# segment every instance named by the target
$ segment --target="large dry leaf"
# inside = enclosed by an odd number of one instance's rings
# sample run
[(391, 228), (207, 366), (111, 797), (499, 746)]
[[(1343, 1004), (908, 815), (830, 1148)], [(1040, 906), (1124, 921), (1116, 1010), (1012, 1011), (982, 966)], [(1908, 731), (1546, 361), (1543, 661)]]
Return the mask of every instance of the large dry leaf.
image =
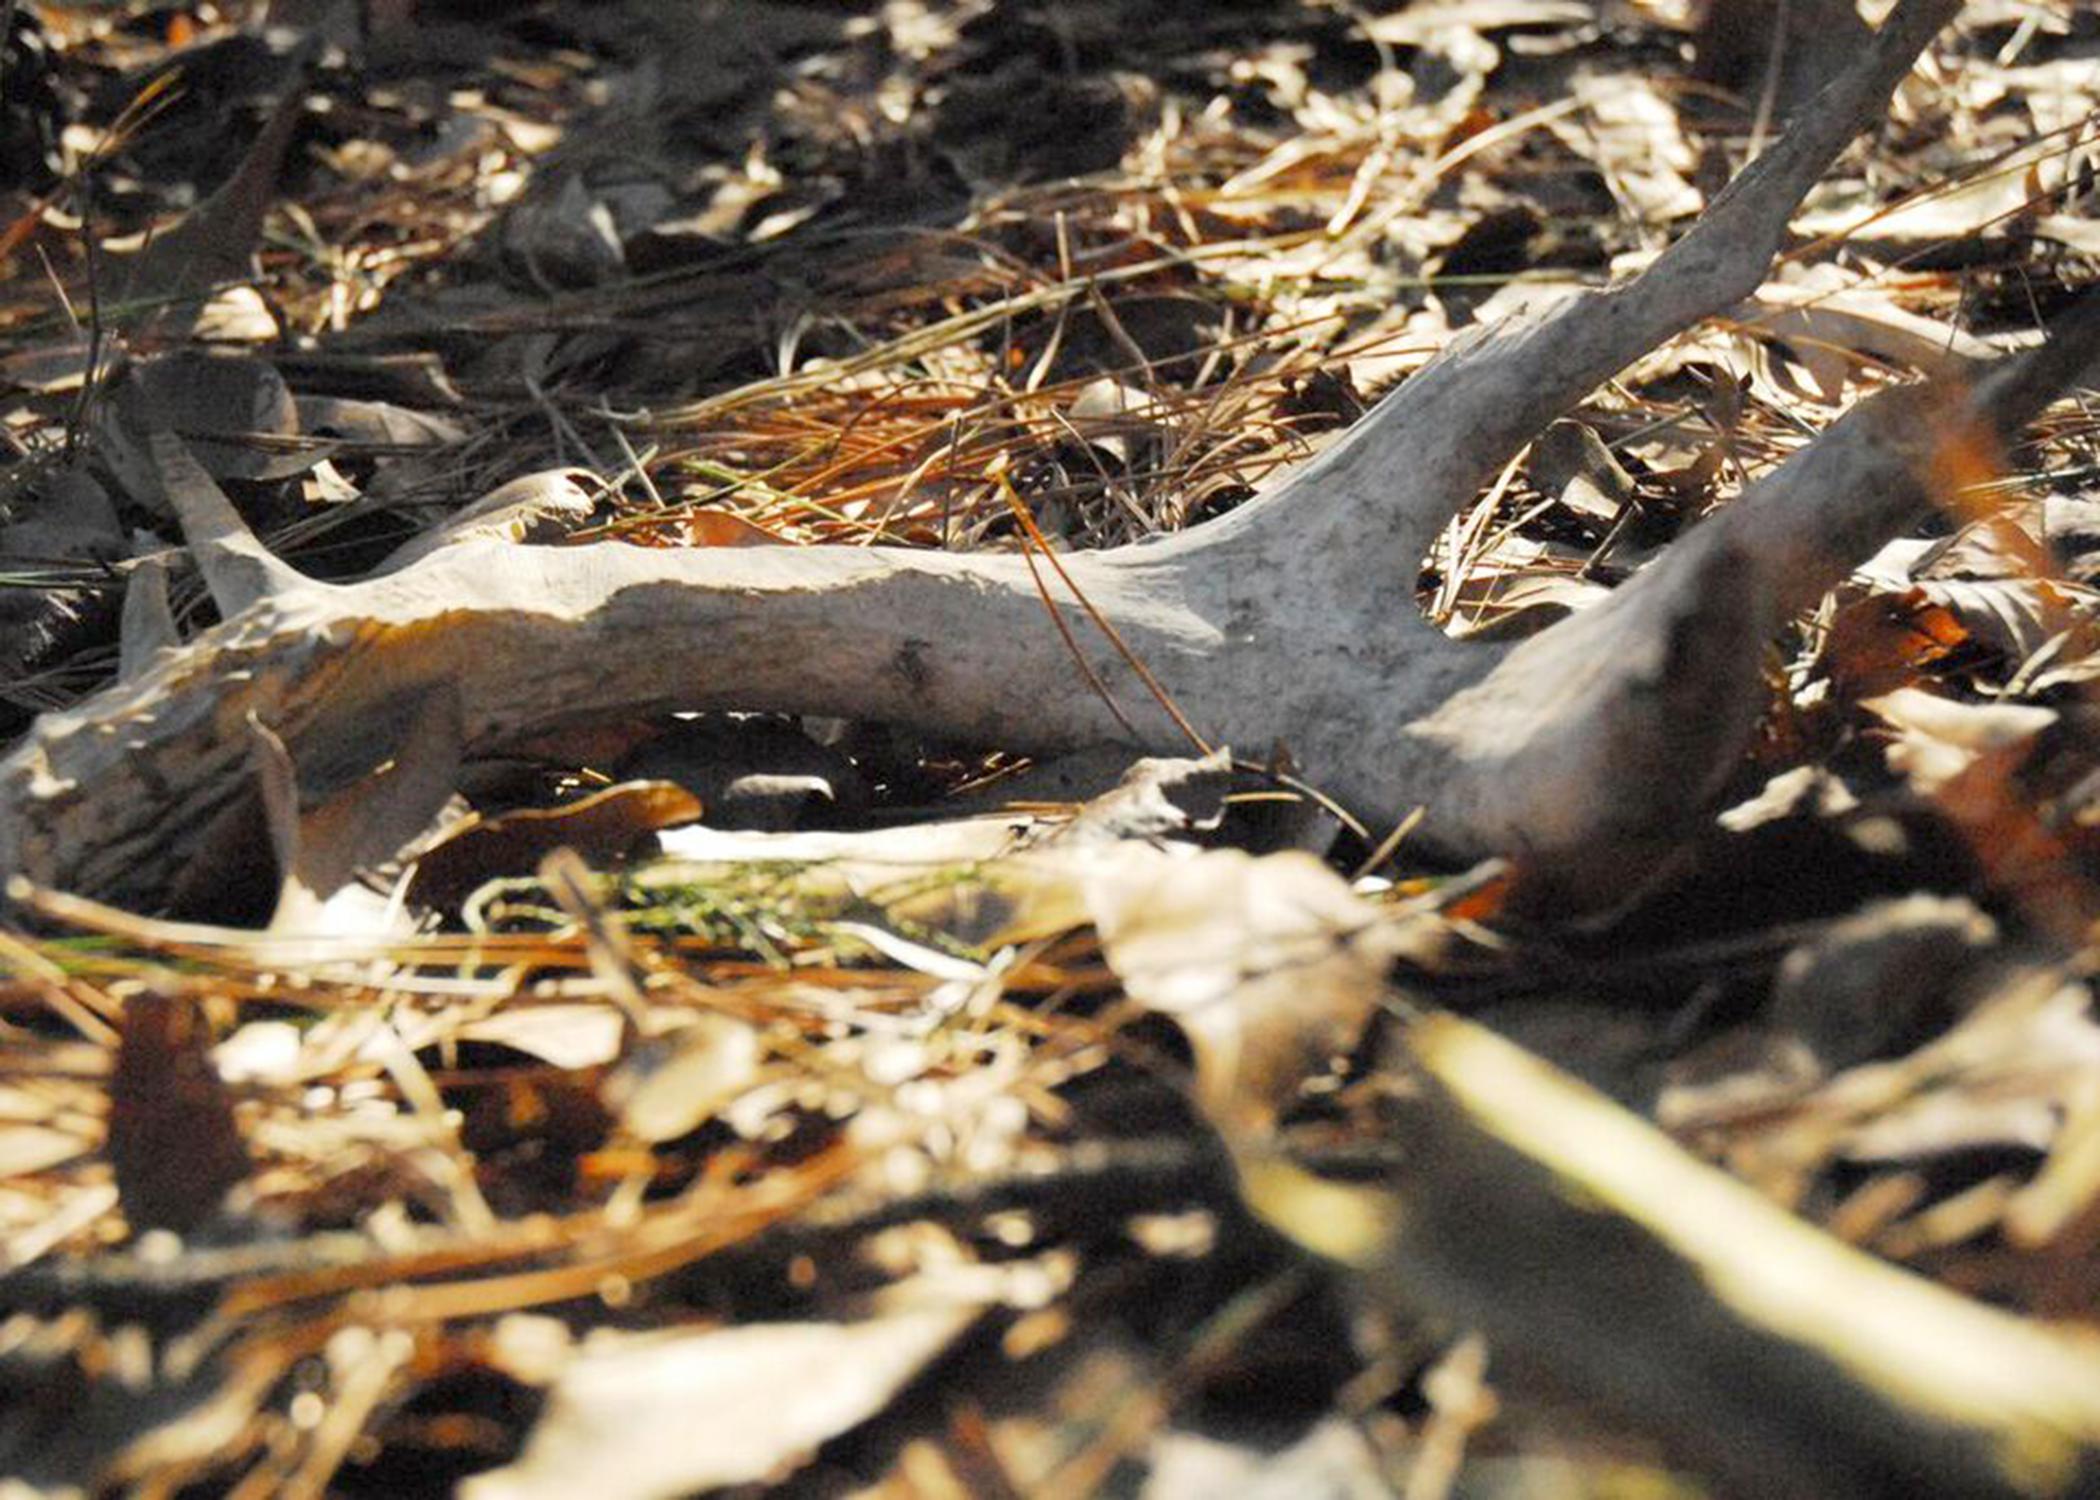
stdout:
[(670, 1500), (704, 1490), (777, 1481), (805, 1463), (818, 1446), (880, 1413), (903, 1387), (972, 1325), (983, 1309), (974, 1303), (951, 1303), (899, 1311), (859, 1322), (755, 1324), (695, 1333), (596, 1334), (558, 1378), (522, 1457), (512, 1465), (470, 1479), (459, 1489), (463, 1500)]
[[(1795, 343), (1798, 352), (1807, 353), (1801, 346), (1825, 346), (1934, 376), (1962, 374), (1969, 361), (1991, 358), (1997, 351), (1980, 339), (1901, 308), (1886, 292), (1871, 288), (1830, 290), (1818, 284), (1769, 283), (1744, 310), (1754, 316), (1753, 332)], [(1843, 394), (1825, 389), (1826, 398)]]
[(1082, 870), (1084, 898), (1111, 966), (1134, 1002), (1179, 1024), (1196, 1053), (1198, 1093), (1215, 1120), (1243, 1130), (1262, 1131), (1301, 1085), (1354, 1047), (1384, 993), (1384, 964), (1411, 937), (1386, 921), (1319, 860), (1294, 850), (1257, 859), (1235, 850), (1175, 852), (1135, 843), (1103, 848)]
[(1941, 540), (1903, 539), (1887, 545), (1855, 573), (1856, 579), (1880, 591), (1900, 595), (1903, 608), (1943, 611), (1970, 639), (2018, 666), (2081, 618), (2091, 616), (2100, 597), (2089, 585), (2063, 577), (2050, 544), (2076, 521), (2061, 503), (2053, 507), (2031, 505), (1986, 517)]
[(1945, 609), (1968, 633), (1972, 640), (2000, 654), (2013, 667), (2025, 662), (2072, 623), (2080, 606), (2089, 612), (2096, 596), (2087, 588), (2034, 577), (1978, 579), (1942, 578), (1922, 580), (1914, 591), (1917, 601)]
[[(2067, 1120), (2083, 1107), (2100, 1072), (2100, 1028), (2092, 1021), (2088, 989), (2043, 969), (2012, 973), (1961, 1022), (1910, 1054), (1846, 1069), (1781, 1101), (1768, 1097), (1746, 1117), (1725, 1083), (1667, 1092), (1659, 1108), (1671, 1130), (1690, 1135), (1727, 1127), (1731, 1166), (1772, 1191), (1791, 1196), (1799, 1191), (1803, 1167), (1839, 1158), (1852, 1162), (1913, 1164), (1952, 1153), (1981, 1150), (2058, 1151), (2068, 1139), (2072, 1155), (2081, 1149), (2067, 1131)], [(2038, 1197), (2046, 1202), (2062, 1185), (2051, 1182)], [(1981, 1219), (1974, 1232), (1987, 1232), (1991, 1220)], [(2043, 1210), (2029, 1208), (2030, 1221), (2039, 1221)]]
[(111, 387), (94, 415), (98, 454), (136, 500), (158, 509), (166, 505), (151, 444), (154, 433), (172, 433), (183, 440), (198, 463), (215, 480), (263, 481), (284, 478), (312, 467), (312, 452), (284, 445), (299, 435), (299, 412), (285, 381), (270, 362), (244, 355), (219, 355), (183, 350), (131, 366)]

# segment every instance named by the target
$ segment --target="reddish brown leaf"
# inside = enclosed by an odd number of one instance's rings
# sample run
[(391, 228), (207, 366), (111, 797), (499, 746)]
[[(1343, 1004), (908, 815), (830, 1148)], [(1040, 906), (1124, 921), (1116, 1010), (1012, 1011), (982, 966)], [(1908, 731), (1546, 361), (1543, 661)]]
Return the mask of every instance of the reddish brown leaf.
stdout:
[(687, 547), (744, 547), (782, 545), (781, 538), (725, 510), (693, 510), (678, 519), (674, 526), (659, 534)]
[(484, 881), (500, 876), (530, 873), (548, 851), (564, 846), (574, 849), (595, 867), (622, 858), (642, 835), (699, 818), (703, 806), (689, 791), (665, 781), (637, 781), (611, 787), (558, 808), (523, 810), (488, 819), (471, 819), (419, 858), (410, 898), (439, 907), (451, 907)]
[(112, 1080), (107, 1145), (124, 1214), (135, 1232), (161, 1228), (184, 1232), (205, 1221), (217, 1210), (227, 1192), (249, 1176), (250, 1161), (235, 1120), (231, 1098), (211, 1059), (209, 1030), (196, 1002), (147, 990), (127, 1000)]
[(1843, 695), (1854, 697), (1874, 696), (1911, 684), (1920, 671), (1944, 659), (1969, 639), (1969, 632), (1950, 610), (1915, 593), (1909, 596), (1872, 595), (1840, 610), (1832, 623), (1824, 652), (1831, 678)]

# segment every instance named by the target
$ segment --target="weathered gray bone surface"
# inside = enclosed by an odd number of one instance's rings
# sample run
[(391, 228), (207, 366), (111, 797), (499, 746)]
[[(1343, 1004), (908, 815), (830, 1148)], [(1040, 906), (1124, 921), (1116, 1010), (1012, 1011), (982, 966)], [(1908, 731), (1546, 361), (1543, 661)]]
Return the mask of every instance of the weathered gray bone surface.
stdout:
[[(1867, 404), (1606, 602), (1509, 649), (1448, 641), (1414, 610), (1412, 584), (1433, 535), (1524, 443), (1603, 380), (1673, 334), (1754, 294), (1783, 239), (1789, 212), (1854, 135), (1877, 118), (1914, 57), (1959, 7), (1954, 0), (1903, 0), (1857, 63), (1641, 277), (1573, 300), (1528, 326), (1465, 341), (1416, 376), (1288, 484), (1220, 521), (1163, 541), (1062, 559), (1067, 574), (1208, 740), (1254, 754), (1287, 743), (1309, 777), (1374, 822), (1427, 808), (1423, 835), (1453, 854), (1515, 853), (1572, 870), (1621, 868), (1677, 837), (1737, 759), (1761, 704), (1756, 658), (1779, 612), (1810, 597), (1924, 506), (1936, 446), (1966, 432), (2010, 433), (2077, 376), (2100, 328), (2090, 308), (2047, 347), (1974, 383), (1895, 392)], [(848, 548), (663, 552), (608, 544), (564, 549), (464, 542), (354, 586), (316, 584), (267, 554), (177, 441), (152, 444), (161, 481), (228, 622), (176, 647), (127, 653), (126, 680), (39, 724), (0, 767), (0, 866), (38, 882), (143, 905), (162, 902), (213, 829), (256, 805), (260, 764), (288, 751), (301, 809), (321, 808), (396, 759), (410, 705), (440, 703), (472, 755), (611, 711), (732, 707), (860, 717), (1032, 752), (1120, 742), (1149, 751), (1184, 749), (1188, 739), (1045, 568), (1045, 581), (1114, 707), (1094, 691), (1050, 620), (1026, 559)], [(402, 797), (429, 798), (426, 777), (404, 779)], [(419, 808), (392, 808), (383, 824), (412, 823)]]

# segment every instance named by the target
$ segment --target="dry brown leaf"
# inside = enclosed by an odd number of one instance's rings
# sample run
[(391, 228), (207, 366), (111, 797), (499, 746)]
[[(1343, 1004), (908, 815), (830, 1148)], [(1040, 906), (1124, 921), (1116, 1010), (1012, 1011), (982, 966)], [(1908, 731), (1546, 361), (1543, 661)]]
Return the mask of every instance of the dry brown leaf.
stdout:
[(759, 526), (729, 512), (715, 509), (696, 509), (680, 515), (670, 527), (651, 535), (662, 544), (690, 547), (752, 547), (784, 545), (782, 538)]
[(317, 38), (308, 38), (281, 59), (284, 93), (231, 178), (178, 222), (154, 236), (124, 267), (123, 300), (148, 305), (152, 315), (184, 330), (194, 321), (197, 299), (218, 284), (245, 276), (260, 237), (285, 157), (305, 108), (301, 77), (307, 61), (317, 49)]
[(1911, 604), (1907, 593), (1899, 595), (1875, 594), (1849, 603), (1836, 613), (1823, 646), (1823, 659), (1832, 680), (1849, 696), (1856, 698), (1912, 686), (1920, 670), (1944, 659), (1967, 641), (1968, 633), (1949, 611), (1921, 600)]
[(572, 847), (594, 868), (614, 862), (627, 855), (644, 835), (698, 819), (703, 811), (698, 799), (681, 787), (663, 781), (633, 781), (606, 788), (555, 808), (521, 810), (488, 818), (469, 817), (418, 856), (409, 894), (413, 901), (448, 910), (488, 879), (528, 874), (555, 847)]
[(315, 449), (285, 445), (299, 436), (299, 415), (288, 386), (274, 366), (259, 358), (182, 350), (131, 366), (112, 386), (94, 414), (98, 453), (134, 499), (157, 510), (167, 507), (151, 450), (152, 434), (168, 431), (183, 439), (200, 465), (216, 480), (264, 481), (288, 477), (313, 467)]
[(209, 1030), (196, 1000), (144, 989), (126, 1001), (120, 1042), (110, 1083), (108, 1149), (126, 1219), (135, 1233), (162, 1227), (180, 1232), (196, 1227), (218, 1211), (227, 1192), (247, 1178), (251, 1166), (227, 1089), (213, 1065)]

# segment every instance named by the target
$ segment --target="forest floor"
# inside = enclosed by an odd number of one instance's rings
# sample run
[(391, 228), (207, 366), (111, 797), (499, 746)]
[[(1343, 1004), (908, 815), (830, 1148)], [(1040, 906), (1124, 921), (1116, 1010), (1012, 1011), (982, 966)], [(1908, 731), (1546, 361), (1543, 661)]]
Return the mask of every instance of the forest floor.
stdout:
[[(2100, 1029), (2091, 998), (2100, 881), (2100, 408), (2086, 391), (1950, 484), (1930, 525), (1885, 547), (1772, 642), (1760, 734), (1712, 817), (1638, 893), (1600, 913), (1525, 901), (1520, 868), (1442, 869), (1297, 777), (1287, 743), (1139, 770), (926, 741), (880, 724), (728, 714), (602, 721), (467, 767), (443, 819), (293, 932), (266, 839), (209, 844), (165, 909), (142, 914), (18, 882), (0, 921), (0, 1473), (51, 1492), (647, 1497), (718, 1491), (886, 1495), (1713, 1495), (1971, 1493), (1953, 1471), (1858, 1451), (1829, 1395), (1787, 1407), (1784, 1316), (1724, 1297), (1720, 1265), (1828, 1266), (1806, 1309), (1887, 1295), (2037, 1361), (1977, 1375), (1979, 1405), (2073, 1372), (2065, 1452), (2002, 1462), (2010, 1493), (2065, 1493), (2100, 1469)], [(217, 618), (150, 470), (146, 433), (178, 432), (278, 558), (330, 581), (475, 535), (539, 546), (1095, 549), (1203, 524), (1272, 487), (1467, 330), (1638, 269), (1687, 226), (1857, 41), (1661, 0), (1410, 4), (279, 0), (279, 4), (7, 4), (0, 203), (0, 736), (80, 703), (116, 673), (127, 580), (165, 568), (175, 631)], [(1793, 220), (1791, 247), (1754, 301), (1653, 351), (1529, 447), (1392, 590), (1455, 636), (1514, 639), (1591, 605), (1872, 392), (2022, 346), (2100, 275), (2100, 12), (2079, 4), (1975, 0)], [(1552, 1204), (1646, 1235), (1706, 1273), (1710, 1306), (1518, 1204), (1544, 1162)], [(1467, 1079), (1533, 1064), (1572, 1135), (1530, 1143)], [(1744, 1361), (1775, 1388), (1731, 1391), (1687, 1325), (1747, 1327)], [(1875, 1412), (1900, 1379), (1818, 1344)], [(1981, 1345), (1921, 1334), (1920, 1364), (1982, 1362)]]

